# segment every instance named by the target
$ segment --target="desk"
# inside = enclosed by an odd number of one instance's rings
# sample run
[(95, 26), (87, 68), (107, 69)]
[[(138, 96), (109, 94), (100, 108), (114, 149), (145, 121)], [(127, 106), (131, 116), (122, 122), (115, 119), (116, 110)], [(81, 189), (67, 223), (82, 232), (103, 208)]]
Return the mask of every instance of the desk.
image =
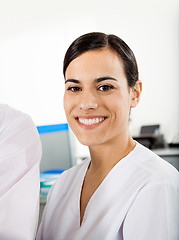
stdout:
[(164, 148), (160, 149), (153, 149), (152, 151), (154, 152), (162, 158), (171, 164), (179, 171), (179, 148)]

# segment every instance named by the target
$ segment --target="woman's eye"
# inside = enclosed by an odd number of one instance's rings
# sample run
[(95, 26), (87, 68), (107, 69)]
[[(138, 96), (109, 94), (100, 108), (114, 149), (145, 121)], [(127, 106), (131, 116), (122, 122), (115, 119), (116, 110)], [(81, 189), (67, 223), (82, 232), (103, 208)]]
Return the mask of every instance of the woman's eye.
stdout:
[(81, 88), (79, 87), (70, 87), (66, 89), (69, 91), (74, 92), (81, 91)]
[(111, 85), (103, 85), (99, 87), (98, 90), (103, 91), (108, 91), (113, 89), (115, 88)]

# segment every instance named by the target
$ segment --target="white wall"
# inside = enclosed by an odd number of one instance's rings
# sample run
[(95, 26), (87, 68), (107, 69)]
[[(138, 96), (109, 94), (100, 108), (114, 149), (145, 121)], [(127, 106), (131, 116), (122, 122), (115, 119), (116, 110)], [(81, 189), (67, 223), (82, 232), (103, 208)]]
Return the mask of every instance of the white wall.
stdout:
[[(176, 0), (152, 0), (148, 1), (138, 0), (110, 0), (70, 1), (50, 0), (52, 1), (32, 0), (27, 1), (19, 0), (0, 0), (0, 102), (9, 104), (12, 106), (30, 114), (37, 125), (59, 123), (66, 122), (65, 115), (63, 111), (63, 94), (64, 86), (62, 70), (63, 57), (68, 46), (75, 38), (82, 34), (92, 31), (103, 31), (106, 33), (113, 33), (124, 39), (135, 53), (139, 66), (140, 78), (143, 82), (143, 92), (140, 104), (132, 113), (131, 131), (134, 135), (139, 133), (140, 125), (161, 123), (161, 130), (165, 135), (166, 140), (170, 142), (179, 131), (179, 72), (178, 68), (179, 58), (179, 49), (178, 45), (179, 39), (178, 23), (179, 17), (179, 2)], [(80, 145), (80, 149), (76, 150), (82, 154), (83, 150)]]

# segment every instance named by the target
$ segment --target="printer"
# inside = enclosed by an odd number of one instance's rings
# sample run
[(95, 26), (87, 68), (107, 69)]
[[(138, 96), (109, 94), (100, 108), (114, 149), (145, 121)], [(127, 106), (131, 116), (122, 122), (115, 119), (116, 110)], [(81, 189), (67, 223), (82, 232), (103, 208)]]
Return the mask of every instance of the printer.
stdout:
[(154, 125), (150, 125), (142, 126), (141, 125), (140, 134), (139, 136), (133, 136), (133, 139), (140, 143), (146, 147), (150, 149), (164, 148), (165, 147), (165, 143), (163, 134), (160, 133), (160, 125), (158, 124)]

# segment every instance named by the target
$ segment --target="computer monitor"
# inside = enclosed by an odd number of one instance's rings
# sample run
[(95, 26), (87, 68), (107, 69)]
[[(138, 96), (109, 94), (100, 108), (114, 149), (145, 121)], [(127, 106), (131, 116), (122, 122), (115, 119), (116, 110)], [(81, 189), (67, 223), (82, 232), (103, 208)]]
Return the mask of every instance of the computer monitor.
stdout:
[(71, 167), (75, 164), (74, 159), (69, 130), (68, 124), (64, 123), (66, 124), (57, 124), (51, 125), (37, 126), (37, 129), (40, 135), (40, 137), (42, 145), (42, 158), (40, 166), (40, 172), (41, 172), (54, 169), (67, 169)]

